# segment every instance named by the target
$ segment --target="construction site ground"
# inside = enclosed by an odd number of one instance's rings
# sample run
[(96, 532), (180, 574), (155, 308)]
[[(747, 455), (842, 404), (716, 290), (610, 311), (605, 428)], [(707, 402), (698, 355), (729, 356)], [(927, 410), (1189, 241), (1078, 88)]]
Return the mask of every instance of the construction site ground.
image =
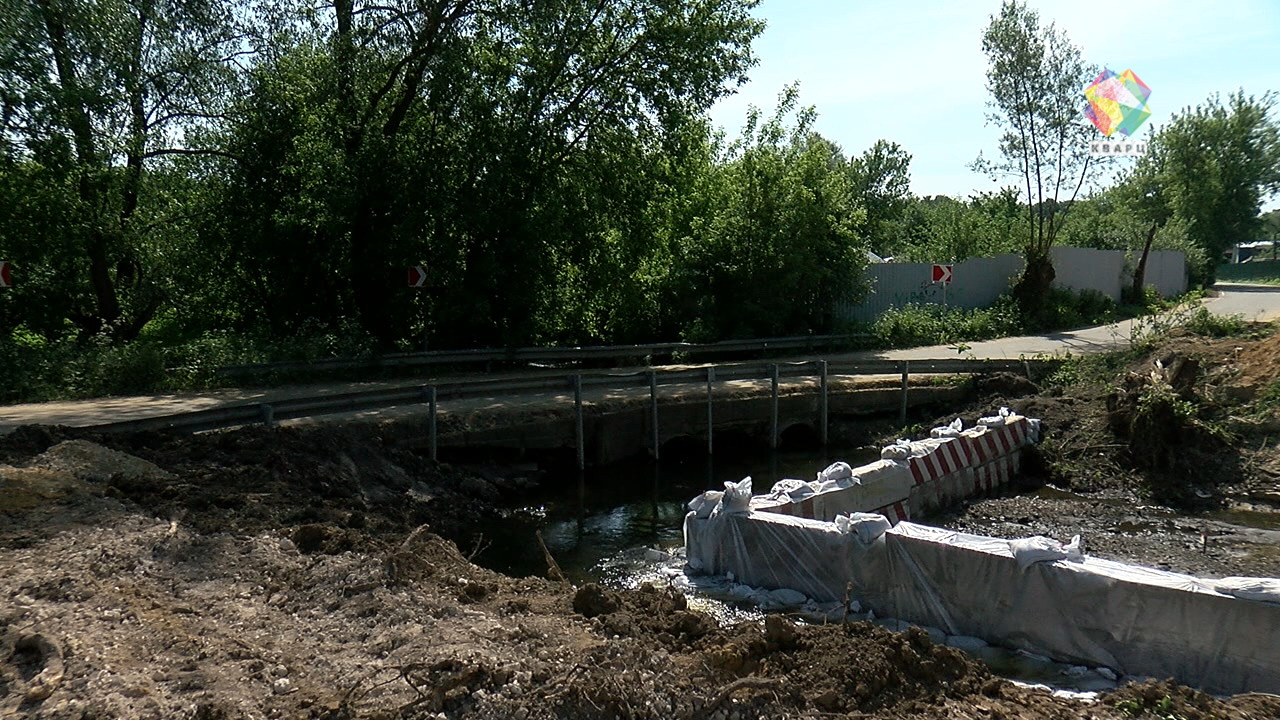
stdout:
[[(69, 428), (26, 426), (0, 438), (0, 717), (71, 718), (720, 718), (1280, 718), (1280, 698), (1265, 693), (1216, 698), (1165, 680), (1134, 681), (1085, 703), (1013, 684), (956, 649), (933, 645), (922, 631), (894, 633), (866, 623), (807, 625), (783, 615), (723, 626), (666, 588), (625, 590), (494, 573), (469, 561), (475, 529), (523, 490), (511, 482), (428, 460), (390, 425), (347, 423), (206, 433), (97, 436)], [(1097, 382), (1061, 373), (1032, 385), (986, 379), (972, 407), (945, 412), (967, 418), (1002, 403), (1043, 419), (1046, 436), (1019, 492), (973, 501), (936, 520), (959, 529), (1004, 536), (1083, 534), (1088, 553), (1206, 575), (1280, 575), (1275, 507), (1280, 501), (1280, 426), (1274, 406), (1280, 339), (1261, 330), (1254, 337), (1214, 339), (1181, 334), (1104, 369), (1079, 367)]]

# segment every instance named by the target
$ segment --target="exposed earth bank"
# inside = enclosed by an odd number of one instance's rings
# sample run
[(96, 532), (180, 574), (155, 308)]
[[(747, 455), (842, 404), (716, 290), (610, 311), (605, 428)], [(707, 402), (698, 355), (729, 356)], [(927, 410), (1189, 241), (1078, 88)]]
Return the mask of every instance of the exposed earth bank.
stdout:
[[(203, 434), (97, 438), (57, 429), (27, 427), (0, 439), (0, 714), (53, 718), (710, 718), (800, 717), (1043, 718), (1277, 718), (1280, 699), (1259, 693), (1220, 700), (1170, 683), (1129, 684), (1088, 704), (1016, 686), (952, 648), (935, 646), (919, 630), (896, 634), (866, 623), (807, 627), (780, 616), (723, 628), (665, 588), (626, 591), (498, 575), (468, 561), (473, 525), (517, 488), (421, 457), (384, 428), (318, 426)], [(1208, 521), (1238, 528), (1235, 516), (1210, 515), (1247, 503), (1260, 514), (1274, 487), (1272, 450), (1259, 450), (1254, 431), (1267, 432), (1269, 376), (1253, 367), (1215, 375), (1217, 352), (1244, 359), (1255, 346), (1262, 362), (1271, 339), (1211, 341), (1191, 338), (1171, 346), (1182, 358), (1207, 352), (1192, 379), (1164, 378), (1174, 396), (1198, 408), (1169, 446), (1172, 452), (1229, 454), (1234, 473), (1188, 473), (1140, 458), (1130, 438), (1155, 401), (1128, 403), (1127, 376), (1149, 372), (1151, 357), (1130, 357), (1115, 386), (1042, 381), (1038, 394), (984, 399), (984, 409), (1003, 400), (1043, 417), (1050, 433), (1038, 476), (1064, 488), (1055, 493), (981, 500), (953, 514), (950, 523), (996, 535), (1060, 534), (1105, 506), (1125, 515), (1167, 513), (1170, 522), (1087, 530), (1089, 551), (1186, 569), (1233, 575), (1275, 568), (1277, 544), (1270, 535), (1252, 536), (1245, 551), (1214, 530), (1207, 549), (1194, 546)], [(1229, 401), (1209, 388), (1246, 387)], [(1145, 548), (1133, 540), (1149, 530), (1152, 538)], [(1176, 540), (1185, 551), (1158, 553)]]

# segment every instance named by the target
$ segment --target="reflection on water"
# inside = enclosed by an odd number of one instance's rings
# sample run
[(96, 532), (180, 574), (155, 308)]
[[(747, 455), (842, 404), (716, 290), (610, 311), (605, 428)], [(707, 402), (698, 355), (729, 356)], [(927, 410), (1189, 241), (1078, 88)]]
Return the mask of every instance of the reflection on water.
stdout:
[(758, 450), (728, 453), (685, 461), (656, 463), (642, 459), (587, 470), (584, 474), (570, 470), (546, 477), (536, 502), (478, 529), (489, 546), (475, 558), (478, 563), (499, 571), (520, 576), (546, 573), (546, 564), (533, 532), (538, 530), (559, 565), (573, 581), (604, 580), (602, 562), (628, 550), (648, 548), (669, 549), (683, 545), (682, 523), (688, 501), (706, 489), (723, 489), (723, 483), (751, 475), (757, 492), (767, 491), (780, 478), (814, 479), (818, 471), (839, 459), (856, 466), (872, 460), (865, 449), (829, 448), (824, 451), (767, 452)]

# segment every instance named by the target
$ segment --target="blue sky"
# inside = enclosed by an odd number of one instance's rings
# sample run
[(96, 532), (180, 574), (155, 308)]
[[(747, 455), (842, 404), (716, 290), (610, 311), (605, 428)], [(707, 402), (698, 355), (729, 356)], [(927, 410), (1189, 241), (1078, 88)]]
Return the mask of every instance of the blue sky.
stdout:
[[(760, 63), (750, 71), (750, 82), (712, 108), (712, 120), (733, 136), (740, 130), (749, 103), (771, 112), (784, 85), (799, 80), (801, 104), (817, 106), (817, 131), (840, 145), (849, 156), (859, 154), (881, 137), (898, 143), (912, 155), (912, 190), (917, 194), (966, 196), (977, 190), (995, 190), (999, 185), (965, 167), (983, 150), (989, 157), (996, 152), (997, 128), (987, 124), (986, 60), (981, 49), (981, 34), (1001, 0), (906, 0), (890, 3), (855, 2), (848, 0), (766, 0), (754, 11), (769, 24), (754, 46)], [(1239, 88), (1255, 95), (1280, 88), (1280, 3), (1273, 0), (1165, 1), (1131, 0), (1121, 3), (1031, 1), (1045, 24), (1054, 20), (1082, 50), (1085, 60), (1120, 72), (1131, 68), (1152, 91), (1149, 101), (1152, 115), (1136, 136), (1144, 139), (1152, 124), (1165, 124), (1176, 111), (1202, 102), (1213, 92), (1225, 95)], [(1280, 199), (1272, 198), (1265, 207), (1276, 207)]]

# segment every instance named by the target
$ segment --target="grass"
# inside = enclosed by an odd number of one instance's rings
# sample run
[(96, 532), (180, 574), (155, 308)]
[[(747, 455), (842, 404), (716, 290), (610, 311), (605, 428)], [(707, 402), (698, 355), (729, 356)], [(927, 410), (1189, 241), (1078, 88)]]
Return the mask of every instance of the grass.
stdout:
[(868, 327), (878, 348), (897, 348), (948, 344), (962, 356), (969, 348), (968, 343), (1029, 333), (1059, 331), (1104, 324), (1166, 310), (1174, 304), (1150, 291), (1135, 302), (1120, 304), (1095, 291), (1075, 292), (1054, 288), (1039, 310), (1033, 314), (1024, 312), (1010, 296), (1002, 296), (988, 308), (976, 309), (950, 308), (932, 304), (907, 306), (887, 311)]

